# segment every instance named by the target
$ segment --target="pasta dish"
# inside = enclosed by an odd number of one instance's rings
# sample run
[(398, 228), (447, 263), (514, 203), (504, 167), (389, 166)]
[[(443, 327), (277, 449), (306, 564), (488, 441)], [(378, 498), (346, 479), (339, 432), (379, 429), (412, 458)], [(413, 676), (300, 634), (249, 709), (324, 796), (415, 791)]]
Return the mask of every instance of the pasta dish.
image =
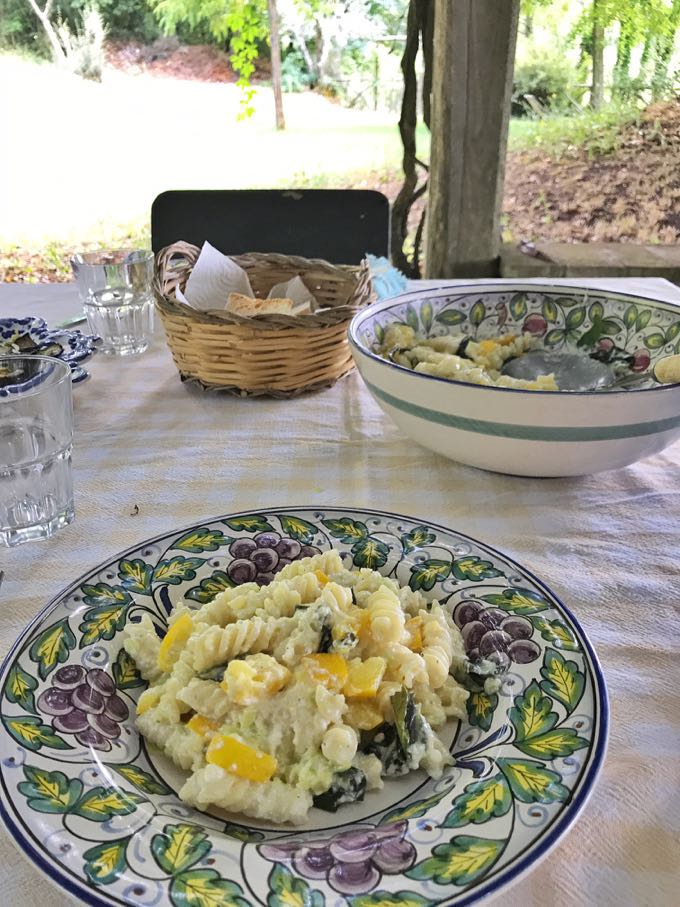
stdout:
[(267, 586), (250, 582), (225, 590), (197, 609), (180, 602), (171, 612), (167, 634), (160, 640), (149, 615), (127, 626), (124, 646), (149, 684), (138, 700), (136, 722), (141, 734), (189, 774), (178, 795), (186, 802), (202, 810), (212, 805), (268, 821), (303, 823), (312, 807), (333, 811), (383, 786), (383, 778), (422, 769), (436, 779), (453, 759), (436, 732), (451, 718), (464, 718), (467, 692), (451, 674), (466, 661), (460, 632), (442, 606), (368, 568), (346, 570), (338, 552), (333, 550), (286, 564)]

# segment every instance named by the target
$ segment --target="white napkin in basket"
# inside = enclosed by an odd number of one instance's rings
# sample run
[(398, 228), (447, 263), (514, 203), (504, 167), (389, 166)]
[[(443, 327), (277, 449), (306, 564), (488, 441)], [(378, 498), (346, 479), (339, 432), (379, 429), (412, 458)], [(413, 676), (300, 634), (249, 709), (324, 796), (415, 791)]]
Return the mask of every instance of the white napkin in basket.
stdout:
[[(198, 310), (225, 309), (230, 293), (237, 293), (254, 298), (254, 294), (246, 272), (230, 258), (224, 255), (207, 242), (204, 242), (197, 260), (186, 283), (184, 293), (177, 287), (175, 293), (177, 300)], [(288, 281), (280, 283), (272, 287), (267, 298), (288, 298), (294, 302), (293, 314), (317, 310), (317, 301), (298, 275)]]

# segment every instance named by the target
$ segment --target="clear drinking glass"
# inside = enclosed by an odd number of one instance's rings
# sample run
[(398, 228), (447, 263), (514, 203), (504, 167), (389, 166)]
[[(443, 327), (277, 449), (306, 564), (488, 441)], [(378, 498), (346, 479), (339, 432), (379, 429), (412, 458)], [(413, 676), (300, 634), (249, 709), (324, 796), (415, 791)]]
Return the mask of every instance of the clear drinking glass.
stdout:
[(152, 291), (154, 253), (144, 250), (101, 251), (77, 254), (70, 260), (90, 330), (102, 338), (101, 352), (112, 354), (125, 355), (143, 353), (149, 346), (153, 337), (154, 305)]
[(73, 431), (72, 383), (70, 366), (59, 359), (37, 356), (0, 356), (0, 544), (12, 546), (31, 540), (46, 538), (75, 519), (71, 459)]

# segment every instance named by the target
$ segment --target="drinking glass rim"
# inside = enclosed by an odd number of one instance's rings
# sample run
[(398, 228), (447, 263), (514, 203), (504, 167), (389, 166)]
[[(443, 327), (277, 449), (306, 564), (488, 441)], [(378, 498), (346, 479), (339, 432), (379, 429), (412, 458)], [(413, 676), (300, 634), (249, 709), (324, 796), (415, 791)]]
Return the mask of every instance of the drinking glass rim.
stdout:
[[(111, 266), (126, 266), (130, 265), (143, 264), (153, 261), (154, 255), (152, 250), (133, 248), (123, 248), (109, 249), (103, 248), (98, 250), (94, 250), (87, 252), (78, 252), (71, 256), (70, 261), (71, 265), (76, 265), (97, 268)], [(132, 260), (124, 261), (97, 262), (89, 261), (88, 258), (102, 255), (123, 256), (139, 256)]]
[[(49, 363), (63, 374), (50, 384), (49, 388), (57, 387), (67, 380), (72, 386), (72, 371), (70, 365), (62, 360), (55, 357), (36, 355), (6, 354), (0, 354), (0, 369), (5, 362), (17, 361), (30, 362), (40, 361)], [(21, 392), (21, 399), (38, 394), (46, 389), (41, 382)], [(0, 405), (8, 401), (15, 401), (20, 398), (10, 391), (7, 395), (0, 394)], [(27, 384), (38, 376), (34, 376), (22, 383)], [(20, 384), (9, 386), (20, 386)]]

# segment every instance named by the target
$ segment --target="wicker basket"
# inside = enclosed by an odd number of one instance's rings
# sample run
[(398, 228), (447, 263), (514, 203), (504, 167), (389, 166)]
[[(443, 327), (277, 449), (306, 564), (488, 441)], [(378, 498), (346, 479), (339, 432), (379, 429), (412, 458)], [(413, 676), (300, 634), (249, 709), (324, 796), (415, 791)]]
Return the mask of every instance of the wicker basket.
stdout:
[(156, 305), (161, 317), (173, 358), (183, 380), (196, 382), (205, 389), (222, 390), (241, 396), (263, 394), (286, 397), (330, 386), (354, 367), (347, 336), (349, 322), (358, 309), (374, 300), (367, 263), (358, 267), (336, 266), (322, 260), (275, 254), (251, 253), (232, 257), (247, 273), (255, 296), (264, 299), (273, 285), (299, 275), (320, 304), (328, 307), (316, 313), (304, 315), (267, 314), (245, 317), (219, 310), (197, 311), (175, 300), (175, 287), (183, 289), (199, 254), (199, 248), (184, 242), (178, 242), (158, 252), (155, 288)]

